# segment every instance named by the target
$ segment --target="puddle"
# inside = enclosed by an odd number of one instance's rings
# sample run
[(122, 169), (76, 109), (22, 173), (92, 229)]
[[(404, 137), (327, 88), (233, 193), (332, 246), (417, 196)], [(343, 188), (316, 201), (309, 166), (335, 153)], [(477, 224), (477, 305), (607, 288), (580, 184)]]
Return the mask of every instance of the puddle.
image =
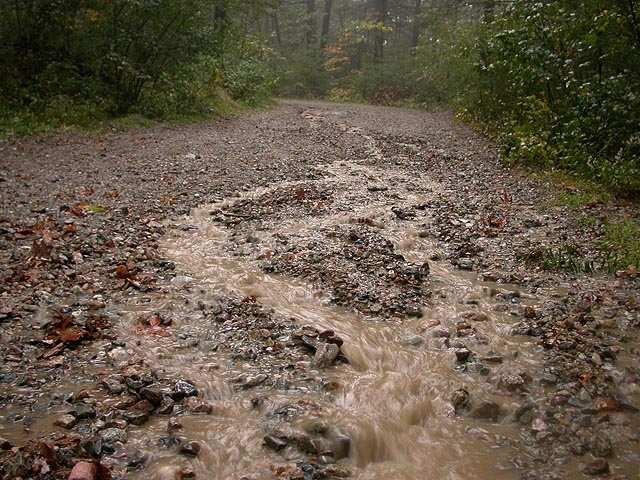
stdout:
[[(259, 387), (246, 391), (233, 388), (233, 379), (257, 367), (249, 362), (237, 362), (224, 348), (206, 352), (193, 348), (185, 350), (179, 339), (161, 338), (142, 339), (137, 352), (158, 369), (193, 380), (201, 389), (204, 398), (216, 405), (212, 416), (182, 416), (184, 429), (181, 434), (202, 444), (203, 449), (193, 464), (197, 474), (212, 478), (273, 478), (274, 466), (305, 458), (287, 450), (281, 455), (263, 447), (266, 417), (255, 409), (255, 398), (260, 397), (270, 406), (304, 403), (315, 407), (295, 418), (291, 425), (304, 428), (306, 422), (324, 422), (350, 438), (349, 455), (338, 462), (351, 470), (353, 479), (402, 479), (445, 478), (450, 479), (519, 478), (513, 459), (519, 454), (512, 446), (520, 430), (508, 417), (522, 402), (522, 397), (496, 390), (497, 379), (504, 374), (534, 372), (542, 358), (530, 342), (506, 334), (513, 321), (509, 311), (495, 311), (495, 305), (506, 303), (495, 296), (496, 291), (509, 292), (506, 286), (480, 281), (474, 274), (451, 270), (441, 262), (431, 262), (431, 274), (428, 280), (434, 296), (423, 305), (423, 317), (408, 319), (397, 316), (380, 320), (333, 305), (319, 289), (298, 279), (264, 273), (258, 261), (248, 255), (238, 255), (232, 230), (212, 223), (211, 214), (227, 203), (198, 208), (167, 237), (163, 246), (167, 258), (175, 261), (186, 287), (159, 303), (155, 300), (135, 307), (135, 312), (169, 311), (180, 320), (173, 325), (207, 339), (212, 322), (193, 314), (192, 304), (224, 294), (241, 298), (250, 297), (280, 317), (292, 320), (298, 327), (310, 326), (320, 330), (332, 330), (345, 341), (341, 349), (349, 362), (318, 371), (307, 365), (309, 375), (322, 377), (322, 385), (331, 385), (330, 389), (305, 388), (302, 384), (276, 388)], [(340, 206), (353, 202), (356, 195), (346, 189), (332, 206), (333, 213), (318, 217), (279, 219), (255, 229), (261, 249), (270, 249), (278, 236), (293, 234), (303, 236), (324, 226), (348, 223), (360, 215), (380, 220), (385, 234), (408, 261), (423, 262), (434, 252), (434, 246), (410, 227), (384, 220), (390, 208), (388, 199), (352, 209), (348, 214)], [(480, 342), (463, 338), (476, 357), (487, 367), (476, 371), (459, 363), (444, 339), (434, 336), (434, 328), (451, 330), (464, 312), (485, 313), (490, 320), (474, 323)], [(499, 404), (505, 413), (498, 424), (456, 415), (451, 404), (452, 393), (463, 386), (472, 396), (473, 402), (492, 401)], [(136, 438), (140, 445), (150, 448), (165, 431), (166, 418), (144, 428)], [(180, 460), (174, 452), (154, 450), (150, 469), (159, 472)], [(536, 305), (536, 297), (516, 296), (518, 303)], [(327, 169), (342, 181), (345, 172)], [(359, 177), (363, 168), (358, 167), (347, 176)], [(269, 376), (275, 372), (266, 363), (263, 367)], [(368, 170), (369, 177), (381, 174)], [(535, 396), (533, 385), (528, 392)]]

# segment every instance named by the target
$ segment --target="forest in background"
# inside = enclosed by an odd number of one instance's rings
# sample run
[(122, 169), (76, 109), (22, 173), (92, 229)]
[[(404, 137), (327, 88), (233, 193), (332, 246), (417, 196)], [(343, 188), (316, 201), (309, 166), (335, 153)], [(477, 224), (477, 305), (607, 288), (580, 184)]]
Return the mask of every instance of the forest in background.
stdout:
[(640, 3), (635, 0), (472, 1), (440, 0), (26, 0), (19, 2), (3, 2), (0, 8), (0, 97), (0, 126), (4, 131), (17, 134), (46, 130), (48, 126), (71, 125), (117, 118), (178, 119), (222, 114), (239, 104), (261, 105), (274, 95), (433, 108), (454, 108), (462, 118), (487, 131), (502, 144), (506, 162), (566, 171), (600, 182), (620, 194), (636, 195), (640, 189)]

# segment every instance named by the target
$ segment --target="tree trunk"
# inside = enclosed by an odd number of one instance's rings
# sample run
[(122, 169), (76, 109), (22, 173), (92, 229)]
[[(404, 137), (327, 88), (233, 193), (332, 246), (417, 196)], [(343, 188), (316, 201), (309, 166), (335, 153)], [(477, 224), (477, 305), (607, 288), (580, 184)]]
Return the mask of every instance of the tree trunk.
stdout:
[(380, 25), (380, 30), (376, 31), (374, 51), (374, 63), (381, 63), (384, 58), (384, 51), (385, 35), (382, 29), (385, 25), (387, 14), (387, 0), (376, 0), (376, 22)]
[(414, 6), (412, 30), (412, 35), (411, 46), (415, 49), (418, 45), (421, 32), (422, 24), (421, 16), (422, 10), (422, 0), (415, 0)]
[(322, 24), (322, 28), (320, 45), (321, 49), (325, 48), (328, 42), (330, 30), (331, 20), (331, 16), (333, 4), (333, 0), (325, 0), (324, 7), (324, 12)]
[(306, 0), (306, 12), (307, 16), (306, 35), (306, 44), (308, 48), (312, 47), (315, 43), (316, 37), (316, 5), (315, 0)]
[(282, 47), (282, 40), (280, 26), (279, 19), (277, 11), (272, 14), (272, 22), (274, 33), (275, 31), (276, 40), (278, 47)]

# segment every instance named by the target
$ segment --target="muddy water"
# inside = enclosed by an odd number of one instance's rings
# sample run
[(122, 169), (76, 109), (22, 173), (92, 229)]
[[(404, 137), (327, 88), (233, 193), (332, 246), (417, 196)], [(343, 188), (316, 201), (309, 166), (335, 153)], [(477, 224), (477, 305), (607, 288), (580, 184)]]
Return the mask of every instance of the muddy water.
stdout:
[[(182, 293), (134, 306), (133, 311), (173, 311), (183, 332), (207, 329), (204, 319), (178, 315), (185, 305), (222, 293), (252, 298), (302, 326), (334, 330), (345, 341), (342, 349), (350, 364), (333, 366), (323, 372), (333, 387), (329, 393), (302, 388), (277, 390), (257, 389), (239, 392), (230, 386), (232, 379), (244, 373), (244, 368), (222, 352), (205, 352), (188, 348), (179, 340), (144, 338), (137, 352), (156, 368), (191, 379), (201, 387), (204, 398), (215, 403), (214, 415), (185, 417), (183, 435), (202, 444), (203, 450), (193, 466), (205, 478), (238, 478), (246, 474), (257, 474), (259, 478), (270, 478), (269, 466), (297, 458), (283, 458), (261, 446), (265, 432), (263, 418), (251, 408), (251, 399), (262, 392), (272, 405), (297, 399), (317, 405), (317, 415), (297, 420), (301, 426), (308, 421), (326, 421), (351, 438), (350, 455), (340, 462), (349, 467), (355, 479), (409, 479), (440, 478), (454, 479), (517, 478), (513, 459), (519, 455), (511, 446), (519, 431), (508, 419), (495, 423), (455, 416), (450, 401), (453, 392), (464, 385), (475, 400), (492, 400), (512, 411), (517, 406), (514, 397), (495, 391), (496, 376), (509, 372), (533, 372), (541, 359), (531, 344), (506, 334), (512, 321), (508, 312), (496, 313), (495, 288), (509, 288), (481, 281), (474, 275), (451, 270), (439, 262), (431, 262), (433, 298), (424, 308), (421, 319), (394, 319), (379, 321), (330, 305), (319, 290), (298, 280), (263, 273), (255, 259), (231, 255), (229, 246), (232, 241), (229, 230), (212, 224), (210, 213), (224, 205), (220, 204), (196, 209), (164, 243), (166, 256), (176, 262), (179, 270), (190, 277)], [(297, 218), (277, 222), (277, 227), (257, 232), (266, 250), (275, 234), (310, 231), (321, 225), (349, 222), (362, 215), (386, 225), (385, 234), (409, 261), (425, 261), (434, 251), (434, 246), (410, 228), (386, 221), (389, 207), (382, 202), (370, 202), (355, 209), (348, 185), (340, 185), (345, 193), (337, 202), (337, 213), (319, 218)], [(457, 369), (454, 354), (431, 335), (430, 329), (436, 323), (449, 328), (460, 314), (470, 310), (487, 313), (492, 320), (476, 324), (486, 342), (471, 347), (478, 357), (501, 352), (505, 362), (491, 366), (490, 374), (466, 373)], [(138, 435), (138, 442), (151, 448), (157, 436), (164, 434), (165, 422), (159, 422)], [(180, 461), (170, 452), (154, 452), (152, 466), (157, 472)], [(327, 169), (343, 182), (362, 176), (364, 167), (355, 166), (346, 172), (342, 166)], [(524, 296), (521, 302), (535, 304), (538, 299)], [(428, 185), (421, 190), (431, 195), (435, 186)], [(352, 206), (349, 214), (340, 208), (341, 203)], [(403, 198), (423, 200), (406, 191)], [(364, 174), (374, 177), (380, 173), (368, 169)]]

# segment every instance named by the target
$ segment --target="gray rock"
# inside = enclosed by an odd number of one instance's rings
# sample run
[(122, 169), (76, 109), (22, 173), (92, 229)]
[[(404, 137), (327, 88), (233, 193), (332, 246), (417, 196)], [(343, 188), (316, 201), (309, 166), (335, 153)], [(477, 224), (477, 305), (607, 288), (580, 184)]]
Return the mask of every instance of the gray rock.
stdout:
[(155, 406), (159, 406), (163, 400), (163, 392), (159, 388), (147, 387), (142, 387), (139, 392), (141, 396)]
[(332, 365), (335, 361), (341, 349), (337, 345), (330, 343), (319, 343), (313, 360), (313, 365), (318, 368), (326, 368)]
[(125, 389), (125, 387), (120, 379), (116, 377), (108, 377), (101, 382), (104, 387), (110, 394), (117, 395), (121, 394)]
[(461, 347), (463, 348), (456, 348), (454, 351), (457, 361), (461, 363), (464, 363), (468, 361), (470, 357), (472, 352), (468, 349), (465, 347)]
[(156, 411), (159, 414), (164, 415), (168, 415), (172, 413), (175, 405), (174, 401), (170, 396), (164, 395), (161, 403), (158, 407)]
[(192, 384), (188, 382), (183, 380), (176, 381), (173, 391), (173, 396), (174, 400), (180, 400), (184, 398), (198, 395), (198, 391), (196, 387)]
[(71, 414), (66, 414), (59, 417), (55, 420), (54, 425), (61, 427), (65, 429), (70, 429), (74, 427), (77, 423), (77, 420), (75, 416)]
[(68, 412), (71, 414), (78, 420), (90, 418), (94, 418), (96, 416), (96, 412), (94, 408), (90, 405), (83, 403), (77, 403), (73, 405), (73, 408)]
[(126, 431), (122, 429), (116, 428), (108, 428), (100, 432), (100, 435), (104, 443), (109, 444), (118, 443), (116, 442), (122, 443), (126, 443), (128, 436)]
[(181, 453), (188, 456), (198, 456), (199, 453), (201, 448), (199, 443), (192, 441), (193, 442), (188, 442), (181, 445), (180, 449), (180, 453)]
[(263, 439), (264, 445), (273, 450), (278, 451), (283, 450), (287, 446), (287, 442), (279, 438), (272, 435), (266, 435)]
[(455, 413), (459, 413), (464, 410), (468, 409), (470, 404), (470, 395), (468, 391), (464, 388), (460, 388), (453, 392), (451, 399), (451, 403), (454, 408)]
[(126, 411), (123, 416), (128, 423), (139, 426), (144, 424), (149, 420), (149, 416), (147, 413), (140, 411)]
[(424, 343), (424, 339), (421, 336), (417, 335), (413, 335), (406, 337), (401, 341), (402, 345), (409, 346), (418, 346)]
[(473, 261), (469, 258), (460, 258), (456, 260), (456, 264), (459, 269), (464, 270), (470, 271), (472, 270), (474, 265)]

